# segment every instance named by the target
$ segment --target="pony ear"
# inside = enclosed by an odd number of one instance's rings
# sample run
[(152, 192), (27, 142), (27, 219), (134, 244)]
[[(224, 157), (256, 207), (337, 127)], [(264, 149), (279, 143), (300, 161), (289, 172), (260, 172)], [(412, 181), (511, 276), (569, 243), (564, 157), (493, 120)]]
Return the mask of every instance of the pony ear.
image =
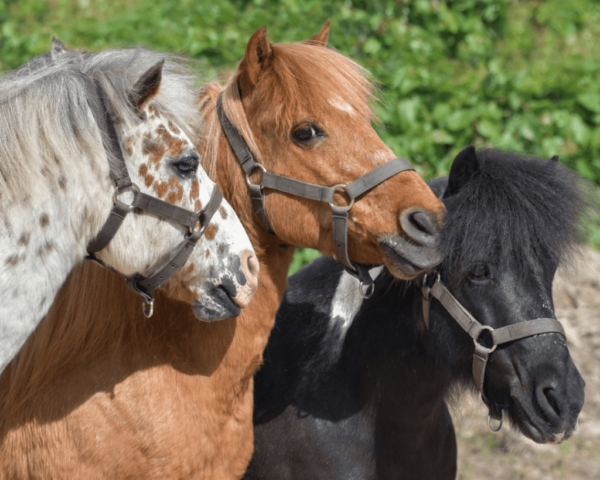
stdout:
[(130, 99), (133, 106), (137, 113), (139, 114), (150, 100), (158, 93), (162, 77), (162, 71), (165, 61), (164, 59), (163, 59), (146, 71), (136, 82), (130, 95)]
[(323, 27), (319, 33), (304, 42), (305, 43), (311, 44), (323, 47), (327, 46), (329, 31), (330, 23), (330, 19), (328, 19)]
[(558, 164), (559, 160), (559, 156), (557, 155), (555, 155), (551, 157), (550, 162), (552, 162), (556, 164)]
[(239, 86), (244, 95), (253, 90), (260, 79), (261, 74), (271, 61), (273, 53), (267, 34), (266, 27), (262, 25), (250, 38), (246, 47), (245, 54), (238, 68), (240, 73), (239, 80)]
[(471, 145), (461, 151), (454, 160), (450, 171), (447, 190), (445, 196), (449, 196), (458, 192), (473, 176), (479, 169), (479, 164), (474, 147)]
[(61, 40), (54, 36), (53, 35), (52, 39), (50, 51), (50, 55), (52, 60), (56, 60), (63, 54), (67, 52), (72, 52), (73, 50), (66, 46)]

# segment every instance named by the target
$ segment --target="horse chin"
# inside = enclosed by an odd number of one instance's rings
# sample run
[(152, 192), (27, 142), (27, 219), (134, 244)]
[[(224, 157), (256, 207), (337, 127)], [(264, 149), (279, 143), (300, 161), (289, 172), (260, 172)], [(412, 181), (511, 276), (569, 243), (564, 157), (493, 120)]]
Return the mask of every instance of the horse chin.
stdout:
[(204, 293), (201, 301), (193, 305), (193, 312), (197, 319), (207, 322), (237, 317), (241, 314), (241, 309), (232, 298), (225, 288), (220, 285), (214, 286)]
[(384, 263), (393, 275), (399, 278), (409, 280), (413, 279), (430, 270), (441, 263), (446, 256), (436, 247), (429, 247), (418, 245), (413, 242), (405, 240), (396, 235), (390, 235), (378, 241), (385, 254)]
[(522, 434), (528, 438), (539, 444), (558, 444), (564, 442), (573, 435), (577, 424), (576, 422), (569, 426), (565, 431), (559, 432), (553, 432), (552, 428), (545, 417), (540, 412), (540, 408), (535, 405), (535, 400), (531, 397), (520, 392), (511, 392), (512, 404), (508, 410), (508, 414), (513, 425), (518, 427)]

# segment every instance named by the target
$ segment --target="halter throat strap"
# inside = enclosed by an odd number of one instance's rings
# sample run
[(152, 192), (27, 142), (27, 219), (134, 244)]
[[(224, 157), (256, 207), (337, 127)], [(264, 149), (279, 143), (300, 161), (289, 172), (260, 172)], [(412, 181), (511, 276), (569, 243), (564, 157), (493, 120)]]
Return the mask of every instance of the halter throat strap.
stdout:
[[(425, 324), (429, 329), (430, 296), (436, 298), (464, 331), (473, 339), (475, 347), (473, 356), (472, 375), (484, 402), (489, 407), (490, 417), (498, 421), (502, 421), (502, 411), (495, 405), (488, 400), (484, 392), (484, 383), (486, 367), (490, 355), (498, 345), (545, 333), (557, 333), (566, 338), (565, 332), (561, 323), (554, 319), (548, 318), (541, 318), (529, 320), (495, 329), (489, 326), (483, 325), (474, 318), (440, 281), (438, 273), (432, 287), (427, 286), (427, 275), (423, 281), (422, 292), (423, 311)], [(478, 341), (484, 329), (489, 331), (493, 344), (491, 348), (487, 348)]]
[[(109, 160), (110, 175), (117, 186), (113, 194), (113, 206), (106, 222), (97, 235), (87, 247), (88, 258), (108, 268), (95, 254), (105, 248), (115, 236), (128, 213), (136, 209), (144, 210), (188, 228), (188, 233), (182, 242), (161, 265), (146, 277), (139, 274), (126, 278), (128, 288), (142, 297), (145, 303), (150, 305), (151, 313), (143, 312), (150, 317), (153, 310), (153, 291), (165, 283), (187, 260), (218, 209), (223, 198), (219, 188), (215, 185), (209, 201), (205, 208), (195, 212), (187, 210), (141, 192), (131, 180), (113, 122), (106, 105), (109, 101), (99, 83), (93, 81), (86, 75), (82, 73), (82, 77), (86, 86), (88, 103), (102, 136), (102, 141)], [(124, 203), (117, 197), (126, 192), (133, 192), (133, 201), (129, 204)], [(194, 228), (199, 221), (203, 227), (195, 232)]]
[[(380, 166), (360, 177), (348, 185), (340, 184), (329, 187), (312, 184), (268, 172), (265, 167), (256, 161), (252, 152), (241, 134), (228, 118), (223, 109), (223, 92), (218, 96), (217, 109), (221, 125), (232, 149), (246, 176), (255, 212), (270, 234), (275, 233), (266, 211), (264, 189), (267, 188), (311, 200), (328, 203), (332, 207), (333, 225), (333, 236), (336, 253), (343, 264), (347, 272), (360, 280), (360, 293), (368, 299), (374, 292), (374, 281), (370, 275), (367, 266), (352, 262), (348, 254), (348, 226), (349, 212), (358, 197), (385, 181), (401, 172), (415, 169), (407, 158), (396, 158)], [(344, 190), (349, 199), (349, 204), (340, 206), (334, 204), (334, 197), (336, 192)], [(258, 168), (263, 171), (259, 184), (253, 184), (250, 180), (250, 175)]]

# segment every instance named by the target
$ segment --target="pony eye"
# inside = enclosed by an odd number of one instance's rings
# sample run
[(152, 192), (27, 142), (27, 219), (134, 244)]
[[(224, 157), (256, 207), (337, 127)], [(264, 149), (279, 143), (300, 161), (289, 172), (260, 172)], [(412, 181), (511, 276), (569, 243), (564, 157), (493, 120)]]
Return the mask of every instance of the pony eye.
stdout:
[(187, 157), (174, 163), (173, 165), (181, 175), (188, 175), (196, 171), (198, 167), (198, 160), (192, 157)]
[(485, 265), (477, 265), (470, 269), (468, 276), (472, 279), (480, 280), (484, 279), (488, 277), (490, 273), (488, 267)]
[(304, 125), (299, 128), (293, 132), (294, 139), (301, 143), (305, 144), (313, 140), (319, 136), (323, 136), (323, 133), (321, 132), (315, 127), (311, 125)]

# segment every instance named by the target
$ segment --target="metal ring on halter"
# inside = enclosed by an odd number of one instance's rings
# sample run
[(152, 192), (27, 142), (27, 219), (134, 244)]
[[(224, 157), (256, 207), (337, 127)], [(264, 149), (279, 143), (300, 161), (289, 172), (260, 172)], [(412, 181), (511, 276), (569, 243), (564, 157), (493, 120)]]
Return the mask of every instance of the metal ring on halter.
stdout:
[[(492, 327), (488, 326), (481, 326), (482, 330), (486, 330), (490, 331), (491, 334), (494, 330)], [(491, 349), (490, 348), (488, 353), (492, 353), (497, 348), (497, 344), (494, 344)], [(475, 345), (477, 346), (478, 344), (477, 340), (475, 337), (473, 340)]]
[[(256, 163), (256, 167), (262, 169), (263, 173), (267, 173), (267, 171), (265, 167), (261, 164), (260, 163)], [(247, 174), (246, 179), (248, 185), (256, 185), (252, 183), (251, 183), (249, 175), (248, 176)], [(252, 174), (254, 171), (253, 169)]]
[(136, 206), (126, 204), (119, 200), (117, 197), (122, 194), (128, 191), (134, 191), (134, 200), (136, 194), (140, 192), (139, 188), (136, 184), (132, 183), (131, 185), (123, 187), (116, 188), (113, 194), (113, 203), (115, 204), (119, 203), (120, 204), (128, 207), (128, 211), (132, 211)]
[[(151, 301), (144, 301), (144, 303), (142, 305), (143, 312), (147, 319), (153, 316), (154, 308), (154, 299), (149, 300)], [(146, 309), (146, 305), (150, 305), (150, 312), (148, 313)]]
[(374, 293), (375, 289), (375, 288), (374, 284), (369, 285), (366, 287), (366, 291), (364, 291), (365, 286), (364, 285), (362, 281), (361, 280), (359, 287), (359, 291), (362, 297), (366, 299), (367, 299), (371, 298)]
[[(333, 188), (335, 190), (338, 188), (343, 188), (345, 192), (346, 185), (344, 184), (338, 184), (331, 187), (329, 188)], [(345, 208), (347, 208), (347, 210), (350, 210), (352, 207), (355, 201), (355, 199), (351, 197), (350, 202)], [(329, 204), (332, 208), (335, 206), (333, 202), (329, 202)]]
[(487, 421), (488, 427), (492, 433), (496, 434), (497, 433), (502, 429), (503, 424), (503, 420), (501, 417), (499, 425), (497, 429), (493, 429), (491, 426), (491, 412), (488, 416)]

